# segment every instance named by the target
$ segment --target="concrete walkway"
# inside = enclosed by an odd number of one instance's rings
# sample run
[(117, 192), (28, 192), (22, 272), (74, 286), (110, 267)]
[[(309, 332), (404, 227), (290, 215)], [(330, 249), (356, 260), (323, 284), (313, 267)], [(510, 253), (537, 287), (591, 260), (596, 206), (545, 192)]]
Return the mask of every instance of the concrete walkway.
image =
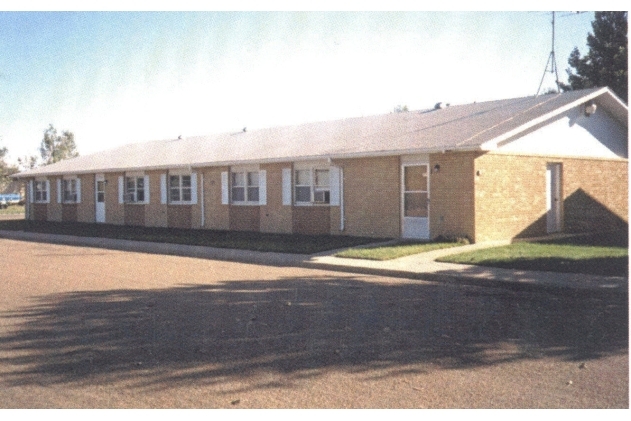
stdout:
[(494, 286), (505, 285), (592, 290), (620, 291), (625, 293), (628, 289), (628, 277), (616, 277), (579, 274), (526, 271), (447, 263), (440, 263), (433, 260), (439, 257), (482, 248), (506, 245), (509, 241), (482, 243), (412, 255), (388, 261), (375, 261), (334, 257), (335, 251), (311, 255), (292, 254), (216, 248), (210, 247), (122, 240), (36, 233), (17, 231), (0, 231), (0, 238), (58, 244), (83, 246), (158, 254), (163, 254), (276, 266), (294, 266), (375, 275), (407, 278), (438, 282), (450, 282)]

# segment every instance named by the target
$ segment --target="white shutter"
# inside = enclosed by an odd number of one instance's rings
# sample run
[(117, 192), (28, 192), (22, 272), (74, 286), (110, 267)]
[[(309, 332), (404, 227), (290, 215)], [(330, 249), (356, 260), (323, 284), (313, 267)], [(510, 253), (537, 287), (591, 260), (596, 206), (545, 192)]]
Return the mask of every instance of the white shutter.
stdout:
[(161, 174), (160, 177), (160, 184), (161, 200), (161, 204), (167, 204), (167, 175), (165, 174)]
[(45, 181), (46, 185), (46, 203), (50, 203), (50, 192), (51, 194), (50, 187), (50, 181), (48, 180)]
[(266, 170), (260, 170), (259, 173), (259, 205), (267, 205), (267, 195), (266, 174)]
[(62, 203), (62, 181), (61, 179), (57, 179), (57, 203)]
[(225, 205), (229, 204), (229, 191), (228, 180), (229, 182), (228, 172), (223, 171), (221, 174), (221, 202), (224, 206)]
[(124, 202), (124, 178), (123, 176), (119, 176), (118, 179), (118, 200), (119, 204), (123, 204)]
[(339, 167), (331, 166), (329, 170), (330, 194), (330, 206), (340, 206), (340, 171)]
[(197, 173), (192, 173), (191, 176), (191, 204), (197, 204), (198, 199), (197, 180)]
[(145, 198), (144, 202), (145, 204), (149, 204), (150, 202), (150, 191), (149, 180), (149, 176), (145, 175), (144, 178), (144, 188)]
[(282, 204), (289, 207), (292, 203), (292, 195), (291, 174), (291, 168), (283, 168), (282, 171)]
[(76, 192), (77, 194), (76, 199), (76, 203), (81, 203), (81, 180), (82, 179), (78, 178), (76, 180)]

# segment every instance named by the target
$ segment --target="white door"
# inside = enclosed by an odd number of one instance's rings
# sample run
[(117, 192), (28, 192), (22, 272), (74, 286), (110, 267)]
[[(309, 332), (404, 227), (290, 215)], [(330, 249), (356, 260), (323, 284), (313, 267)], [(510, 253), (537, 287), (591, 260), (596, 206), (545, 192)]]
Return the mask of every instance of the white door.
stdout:
[(560, 232), (562, 228), (562, 216), (561, 183), (561, 164), (555, 163), (548, 163), (546, 170), (546, 206), (547, 232), (550, 233)]
[(429, 164), (420, 164), (418, 165), (402, 165), (402, 235), (404, 238), (417, 239), (429, 239), (430, 235), (429, 230)]
[(95, 181), (95, 201), (96, 205), (95, 214), (95, 218), (97, 223), (105, 223), (105, 180), (104, 175), (97, 175)]

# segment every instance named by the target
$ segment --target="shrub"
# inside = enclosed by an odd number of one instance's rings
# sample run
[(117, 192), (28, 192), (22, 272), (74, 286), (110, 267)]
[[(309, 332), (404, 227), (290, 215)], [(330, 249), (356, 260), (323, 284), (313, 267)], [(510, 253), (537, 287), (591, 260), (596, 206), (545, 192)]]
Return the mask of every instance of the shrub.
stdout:
[(466, 245), (471, 244), (471, 241), (467, 235), (463, 234), (459, 234), (455, 235), (440, 235), (434, 238), (433, 242), (438, 242), (455, 243), (463, 245)]

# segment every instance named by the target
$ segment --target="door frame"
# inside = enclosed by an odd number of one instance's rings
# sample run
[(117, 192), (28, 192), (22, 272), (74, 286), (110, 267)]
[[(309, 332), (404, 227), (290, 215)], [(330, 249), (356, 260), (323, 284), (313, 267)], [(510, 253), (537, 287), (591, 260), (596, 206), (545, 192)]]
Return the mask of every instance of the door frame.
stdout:
[[(95, 190), (95, 223), (106, 223), (106, 180), (104, 174), (96, 174), (95, 179), (94, 192)], [(99, 187), (98, 189), (99, 182), (103, 182), (103, 192), (104, 198), (103, 202), (99, 202), (98, 198), (99, 192)]]
[[(430, 230), (431, 196), (430, 179), (431, 175), (429, 159), (429, 155), (415, 155), (413, 156), (402, 156), (400, 166), (400, 178), (401, 182), (400, 193), (400, 198), (401, 238), (425, 240), (430, 240)], [(405, 217), (405, 168), (413, 166), (425, 166), (427, 173), (427, 217)]]
[(556, 233), (562, 231), (563, 223), (562, 200), (562, 163), (547, 163), (546, 168), (546, 223), (547, 233)]

